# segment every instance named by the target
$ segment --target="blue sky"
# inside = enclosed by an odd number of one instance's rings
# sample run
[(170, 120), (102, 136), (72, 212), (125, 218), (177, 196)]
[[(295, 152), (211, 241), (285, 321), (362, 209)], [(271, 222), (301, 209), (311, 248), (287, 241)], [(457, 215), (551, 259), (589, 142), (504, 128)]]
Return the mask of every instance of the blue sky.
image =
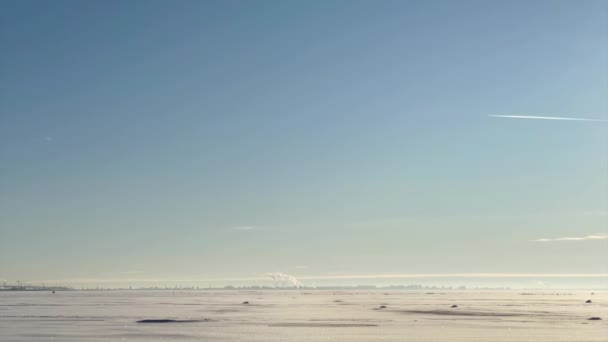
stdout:
[(267, 272), (280, 271), (301, 277), (384, 274), (523, 273), (608, 274), (605, 258), (608, 239), (534, 241), (608, 234), (608, 123), (495, 118), (487, 115), (563, 116), (608, 119), (608, 5), (603, 1), (464, 2), (440, 1), (178, 1), (4, 1), (0, 13), (0, 99), (0, 279), (72, 281), (85, 278), (91, 283), (135, 278), (161, 280), (254, 278)]

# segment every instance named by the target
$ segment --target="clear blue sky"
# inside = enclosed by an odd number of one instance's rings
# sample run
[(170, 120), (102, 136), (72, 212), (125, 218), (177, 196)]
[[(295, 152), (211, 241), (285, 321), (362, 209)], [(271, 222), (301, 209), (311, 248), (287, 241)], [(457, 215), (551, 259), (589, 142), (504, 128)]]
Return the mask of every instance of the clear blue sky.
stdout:
[(1, 1), (0, 12), (0, 280), (105, 281), (113, 279), (213, 279), (257, 277), (265, 272), (279, 271), (301, 277), (411, 273), (608, 273), (605, 260), (608, 239), (537, 241), (541, 238), (581, 237), (608, 233), (608, 123), (494, 118), (487, 115), (527, 115), (608, 119), (608, 2), (595, 1)]

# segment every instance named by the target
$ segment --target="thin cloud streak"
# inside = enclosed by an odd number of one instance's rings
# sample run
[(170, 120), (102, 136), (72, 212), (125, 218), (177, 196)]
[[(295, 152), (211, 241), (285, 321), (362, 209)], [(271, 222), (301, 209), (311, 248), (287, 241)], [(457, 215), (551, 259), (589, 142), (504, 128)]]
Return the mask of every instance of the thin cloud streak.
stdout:
[(582, 237), (571, 237), (549, 238), (542, 238), (534, 240), (536, 242), (542, 242), (563, 241), (576, 241), (597, 240), (603, 240), (608, 239), (608, 234), (597, 234), (595, 235), (590, 235)]
[(234, 230), (239, 230), (244, 231), (255, 230), (256, 228), (257, 227), (249, 226), (240, 226), (238, 227), (233, 227)]
[(582, 121), (603, 122), (608, 122), (608, 120), (599, 119), (581, 118), (563, 117), (541, 116), (535, 116), (515, 115), (487, 115), (490, 117), (502, 118), (523, 119), (545, 120), (549, 120), (572, 121)]
[(144, 272), (142, 271), (132, 270), (130, 271), (124, 271), (120, 272), (120, 274), (127, 275), (131, 275), (144, 274)]

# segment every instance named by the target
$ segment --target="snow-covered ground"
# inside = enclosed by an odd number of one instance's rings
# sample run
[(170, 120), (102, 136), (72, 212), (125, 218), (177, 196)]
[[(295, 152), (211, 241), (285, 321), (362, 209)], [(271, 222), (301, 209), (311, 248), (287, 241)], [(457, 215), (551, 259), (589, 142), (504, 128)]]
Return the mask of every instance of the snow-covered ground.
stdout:
[[(459, 292), (451, 291), (429, 293), (416, 291), (294, 291), (130, 291), (88, 292), (76, 291), (51, 293), (47, 292), (0, 292), (0, 341), (170, 341), (467, 341), (608, 341), (608, 292), (572, 291), (544, 292), (514, 291)], [(195, 320), (188, 322), (160, 323), (136, 323), (144, 319)], [(591, 321), (589, 317), (600, 317), (604, 320)]]

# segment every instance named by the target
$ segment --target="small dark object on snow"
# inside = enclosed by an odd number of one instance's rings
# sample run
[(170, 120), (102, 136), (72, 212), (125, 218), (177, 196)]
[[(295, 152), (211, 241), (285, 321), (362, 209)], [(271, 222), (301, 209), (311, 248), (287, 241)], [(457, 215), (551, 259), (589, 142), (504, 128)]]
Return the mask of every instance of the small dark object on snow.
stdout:
[(456, 308), (459, 306), (457, 305), (452, 305), (451, 308)]
[(388, 307), (384, 305), (383, 305), (382, 305), (378, 308), (380, 309), (384, 309)]
[(588, 300), (584, 303), (592, 303), (592, 301), (590, 300)]
[(52, 293), (55, 294), (55, 291), (53, 289)]
[(602, 320), (602, 318), (600, 317), (592, 317), (587, 320)]
[(207, 321), (206, 319), (204, 320), (184, 320), (166, 319), (143, 319), (145, 320), (140, 320), (135, 323), (189, 323)]
[(250, 303), (247, 301), (245, 301), (241, 304), (247, 305)]

